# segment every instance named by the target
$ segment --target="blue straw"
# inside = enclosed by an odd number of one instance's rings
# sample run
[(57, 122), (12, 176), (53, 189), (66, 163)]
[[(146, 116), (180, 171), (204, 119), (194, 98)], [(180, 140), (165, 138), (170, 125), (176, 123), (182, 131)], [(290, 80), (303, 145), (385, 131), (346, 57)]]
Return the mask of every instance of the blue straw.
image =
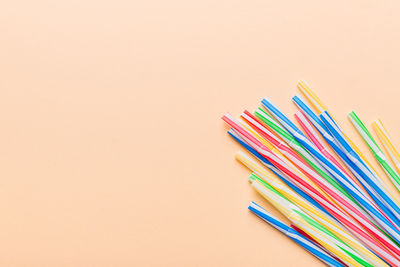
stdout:
[(275, 217), (260, 206), (254, 202), (249, 205), (248, 209), (256, 215), (275, 228), (287, 236), (295, 242), (301, 246), (326, 264), (330, 266), (336, 266), (340, 267), (344, 266), (331, 256), (317, 246), (311, 241), (302, 235), (294, 229), (288, 226)]

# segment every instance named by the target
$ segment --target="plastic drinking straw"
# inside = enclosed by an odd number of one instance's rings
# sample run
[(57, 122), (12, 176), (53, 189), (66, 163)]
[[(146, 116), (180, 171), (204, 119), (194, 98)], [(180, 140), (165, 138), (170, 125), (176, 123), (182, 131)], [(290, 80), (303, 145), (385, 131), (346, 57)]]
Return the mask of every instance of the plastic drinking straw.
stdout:
[(299, 80), (297, 84), (298, 89), (302, 92), (316, 110), (320, 113), (325, 110), (327, 110), (327, 108), (326, 107), (314, 93), (310, 88), (308, 84), (304, 81), (303, 80)]
[[(356, 222), (321, 194), (311, 186), (305, 182), (285, 165), (284, 163), (259, 141), (250, 134), (250, 132), (243, 128), (233, 117), (227, 114), (222, 118), (226, 122), (240, 134), (242, 139), (243, 139), (259, 153), (289, 177), (299, 187), (328, 211), (333, 216), (350, 230), (354, 234), (367, 245), (375, 242), (368, 234), (361, 229), (357, 222)], [(380, 251), (374, 250), (374, 252), (388, 262), (393, 262), (390, 257), (386, 256)], [(362, 227), (370, 233), (373, 232), (374, 228), (370, 229), (367, 227)], [(377, 247), (381, 244), (377, 243)]]
[[(343, 191), (338, 190), (338, 189), (330, 184), (305, 162), (289, 147), (278, 139), (274, 134), (267, 129), (252, 116), (248, 111), (241, 115), (243, 119), (247, 122), (261, 135), (269, 140), (273, 144), (277, 147), (279, 151), (287, 157), (293, 163), (312, 181), (330, 196), (336, 203), (341, 205), (349, 211), (353, 211), (356, 215), (367, 222), (363, 223), (370, 223), (370, 218), (354, 199), (346, 194), (343, 193), (344, 190), (340, 187)], [(325, 175), (332, 179), (329, 175)]]
[(308, 251), (326, 264), (330, 266), (335, 266), (340, 267), (345, 266), (313, 243), (313, 242), (309, 240), (296, 230), (288, 226), (268, 212), (260, 206), (253, 201), (248, 208), (251, 211), (256, 215), (279, 231), (287, 236)]
[[(300, 80), (297, 85), (298, 88), (306, 97), (318, 112), (318, 114), (322, 113), (324, 111), (328, 111), (327, 107), (326, 107), (322, 102), (311, 89), (309, 85), (304, 81)], [(368, 161), (356, 145), (345, 135), (344, 135), (347, 140), (351, 146), (363, 160), (368, 167), (376, 173), (375, 169), (373, 167)]]
[[(329, 214), (319, 203), (309, 196), (298, 187), (290, 181), (290, 178), (289, 178), (274, 166), (260, 154), (254, 149), (250, 146), (231, 128), (228, 132), (233, 138), (252, 154), (265, 166), (273, 173), (291, 189), (307, 201), (309, 202), (326, 216), (336, 221), (336, 219)], [(248, 158), (246, 155), (245, 157), (243, 153), (238, 152), (243, 156), (239, 158)], [(257, 173), (257, 171), (252, 169), (253, 172)], [(243, 161), (239, 160), (240, 161), (244, 164)]]
[[(388, 208), (382, 203), (381, 199), (376, 197), (372, 192), (372, 188), (361, 176), (356, 169), (357, 168), (353, 162), (349, 160), (339, 147), (333, 137), (329, 131), (320, 119), (310, 108), (299, 96), (295, 96), (293, 99), (297, 105), (306, 115), (306, 116), (317, 130), (318, 130), (325, 140), (345, 164), (362, 185), (369, 194), (364, 194), (364, 192), (361, 188), (357, 186), (358, 183), (353, 185), (368, 198), (371, 200), (371, 198), (377, 203), (379, 203), (379, 207), (371, 201), (376, 208), (385, 214), (388, 215), (391, 221), (395, 221), (398, 219), (393, 216)], [(396, 202), (400, 207), (400, 202), (396, 200)]]
[(280, 195), (279, 193), (266, 183), (260, 182), (256, 175), (251, 175), (249, 180), (253, 188), (254, 188), (275, 207), (285, 215), (290, 221), (308, 234), (319, 243), (347, 264), (351, 266), (374, 266), (366, 261), (347, 245), (334, 238), (333, 235), (317, 222), (302, 212), (301, 209)]
[[(262, 180), (270, 185), (287, 199), (300, 207), (310, 216), (317, 221), (336, 236), (338, 238), (350, 246), (375, 266), (386, 266), (386, 264), (374, 254), (372, 253), (344, 230), (341, 225), (337, 223), (324, 213), (322, 213), (302, 199), (281, 182), (280, 180), (270, 175), (266, 171), (263, 167), (241, 152), (239, 152), (234, 156), (238, 160), (254, 173)], [(383, 250), (376, 246), (375, 243), (370, 243), (370, 247), (374, 247), (374, 250)]]
[(381, 141), (394, 164), (398, 172), (399, 174), (400, 172), (400, 155), (394, 146), (392, 140), (389, 135), (381, 120), (378, 119), (372, 123), (373, 128)]
[(369, 148), (376, 159), (383, 168), (393, 183), (400, 192), (400, 179), (399, 175), (386, 157), (373, 138), (371, 134), (368, 130), (354, 111), (353, 111), (348, 115), (353, 125), (366, 143)]
[[(353, 184), (349, 182), (347, 177), (333, 164), (321, 154), (318, 150), (304, 135), (299, 129), (268, 100), (264, 99), (262, 103), (273, 115), (296, 139), (300, 143), (323, 165), (328, 172), (337, 177), (348, 192), (354, 194), (353, 196), (363, 207), (367, 209), (371, 216), (391, 235), (395, 237), (399, 236), (397, 230), (388, 219), (377, 210), (373, 206), (360, 192), (356, 190)], [(400, 256), (400, 250), (397, 245), (377, 228), (373, 223), (369, 222), (368, 226), (363, 224), (365, 230), (377, 239), (395, 254)]]

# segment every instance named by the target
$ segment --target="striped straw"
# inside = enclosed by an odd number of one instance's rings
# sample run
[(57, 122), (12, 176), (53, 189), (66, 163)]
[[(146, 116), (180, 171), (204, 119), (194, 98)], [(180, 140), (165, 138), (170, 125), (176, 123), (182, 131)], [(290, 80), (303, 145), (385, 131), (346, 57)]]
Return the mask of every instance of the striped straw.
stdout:
[[(386, 266), (386, 264), (362, 245), (344, 230), (341, 225), (337, 223), (324, 213), (322, 213), (313, 207), (292, 191), (279, 180), (274, 177), (269, 175), (263, 167), (244, 154), (239, 152), (235, 156), (237, 160), (238, 160), (252, 171), (257, 174), (257, 176), (265, 182), (269, 184), (286, 198), (300, 207), (310, 216), (317, 221), (336, 236), (338, 238), (349, 245), (375, 266)], [(375, 250), (380, 250), (380, 247), (375, 247)], [(372, 242), (369, 246), (376, 246)]]
[(276, 229), (284, 234), (322, 261), (329, 266), (335, 266), (340, 267), (345, 265), (342, 264), (327, 253), (314, 244), (308, 239), (291, 227), (288, 226), (268, 212), (260, 206), (253, 201), (248, 208), (251, 211), (256, 215), (272, 226)]
[[(247, 143), (259, 152), (262, 156), (266, 158), (274, 165), (292, 179), (292, 181), (311, 197), (326, 209), (329, 213), (340, 221), (348, 229), (367, 245), (371, 249), (375, 249), (369, 245), (369, 243), (375, 243), (375, 241), (366, 233), (360, 227), (356, 222), (341, 210), (336, 207), (331, 201), (327, 199), (312, 186), (306, 183), (298, 176), (289, 169), (288, 166), (277, 157), (266, 147), (254, 137), (228, 114), (223, 117), (223, 120), (236, 130)], [(380, 250), (375, 250), (373, 251), (388, 262), (396, 262), (394, 258), (387, 254), (384, 248), (382, 248), (383, 252)], [(380, 248), (380, 243), (376, 243), (376, 246)], [(373, 231), (373, 228), (369, 229), (369, 232)]]
[(279, 193), (266, 183), (262, 183), (254, 174), (250, 178), (251, 185), (265, 198), (275, 207), (280, 211), (293, 223), (312, 237), (318, 242), (347, 264), (351, 266), (374, 266), (367, 262), (346, 244), (333, 237), (326, 229), (304, 213), (301, 209), (280, 195)]
[[(300, 143), (328, 170), (328, 172), (335, 176), (342, 184), (350, 194), (350, 190), (353, 197), (356, 198), (359, 203), (365, 207), (378, 223), (392, 235), (398, 235), (397, 230), (380, 212), (373, 207), (372, 203), (355, 189), (354, 185), (348, 181), (348, 178), (333, 164), (327, 159), (318, 150), (304, 135), (299, 129), (268, 100), (265, 98), (262, 102), (264, 105), (273, 115), (296, 139)], [(397, 255), (400, 256), (400, 250), (396, 244), (379, 230), (374, 224), (367, 220), (362, 220), (364, 229), (377, 239), (389, 249)], [(355, 217), (360, 221), (361, 217)], [(357, 214), (351, 213), (353, 217)]]
[(400, 179), (399, 175), (386, 157), (373, 138), (371, 134), (357, 115), (354, 111), (348, 115), (353, 125), (356, 129), (365, 142), (376, 159), (383, 168), (388, 176), (399, 191), (400, 193)]
[(395, 166), (399, 174), (400, 172), (400, 155), (394, 146), (392, 140), (389, 135), (381, 120), (379, 120), (379, 119), (372, 123), (373, 127), (380, 140), (384, 146)]

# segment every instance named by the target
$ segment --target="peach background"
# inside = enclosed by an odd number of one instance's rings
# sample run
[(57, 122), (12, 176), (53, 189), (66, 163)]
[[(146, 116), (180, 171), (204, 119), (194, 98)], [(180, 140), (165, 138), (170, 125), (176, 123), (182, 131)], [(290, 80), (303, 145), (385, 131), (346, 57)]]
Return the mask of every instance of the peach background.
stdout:
[(399, 146), (400, 120), (398, 113), (400, 54), (399, 1), (189, 1), (177, 0), (125, 1), (121, 0), (19, 1), (4, 1), (0, 7), (0, 156), (1, 266), (322, 266), (317, 260), (247, 211), (248, 202), (255, 200), (276, 214), (274, 210), (247, 185), (249, 172), (232, 158), (239, 147), (226, 134), (227, 127), (219, 118), (227, 110), (236, 116), (244, 109), (254, 110), (267, 95), (291, 117), (295, 109), (290, 99), (296, 92), (296, 81), (301, 78), (308, 81), (364, 151), (368, 152), (344, 116), (353, 108), (368, 124), (379, 115)]

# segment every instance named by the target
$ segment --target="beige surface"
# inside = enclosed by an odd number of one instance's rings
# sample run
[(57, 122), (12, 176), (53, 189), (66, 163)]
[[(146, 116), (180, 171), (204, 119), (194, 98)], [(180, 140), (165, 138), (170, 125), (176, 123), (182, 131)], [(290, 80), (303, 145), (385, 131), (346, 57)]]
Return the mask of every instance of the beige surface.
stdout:
[(400, 120), (398, 113), (400, 54), (398, 2), (394, 1), (170, 1), (88, 1), (3, 1), (0, 7), (0, 154), (1, 266), (321, 266), (319, 262), (247, 211), (248, 204), (252, 199), (272, 210), (247, 184), (248, 171), (234, 161), (233, 155), (240, 148), (225, 134), (227, 127), (219, 118), (226, 110), (237, 116), (245, 107), (252, 111), (263, 97), (268, 96), (291, 116), (295, 109), (289, 98), (296, 94), (295, 83), (300, 78), (308, 80), (352, 136), (357, 136), (344, 115), (354, 107), (368, 124), (377, 116), (381, 117), (400, 147)]

